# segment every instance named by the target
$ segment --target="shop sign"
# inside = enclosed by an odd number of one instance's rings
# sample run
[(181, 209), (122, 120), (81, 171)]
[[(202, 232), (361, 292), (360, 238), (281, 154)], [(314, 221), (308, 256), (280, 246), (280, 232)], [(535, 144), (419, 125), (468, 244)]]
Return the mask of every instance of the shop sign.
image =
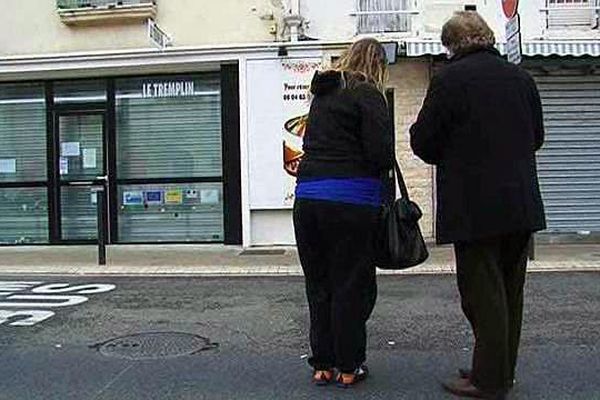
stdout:
[(142, 83), (142, 98), (158, 98), (181, 97), (189, 97), (195, 95), (194, 81), (181, 81), (148, 82)]

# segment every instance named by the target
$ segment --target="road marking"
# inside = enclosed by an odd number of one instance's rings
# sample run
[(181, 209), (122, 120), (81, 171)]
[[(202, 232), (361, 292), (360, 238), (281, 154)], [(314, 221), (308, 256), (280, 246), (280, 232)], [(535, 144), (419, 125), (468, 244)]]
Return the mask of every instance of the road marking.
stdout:
[(0, 281), (0, 294), (1, 298), (0, 307), (0, 325), (5, 325), (13, 327), (30, 327), (53, 317), (56, 313), (48, 309), (71, 307), (83, 304), (89, 300), (88, 295), (107, 293), (116, 289), (115, 285), (101, 283), (81, 284), (73, 285), (61, 282), (57, 283), (13, 281)]
[(84, 296), (74, 296), (52, 295), (14, 295), (7, 297), (7, 300), (30, 300), (34, 301), (57, 300), (61, 302), (0, 302), (0, 308), (6, 307), (15, 308), (41, 308), (64, 307), (78, 305), (87, 302), (88, 298)]
[[(55, 313), (51, 311), (34, 310), (32, 311), (16, 311), (0, 310), (0, 325), (6, 322), (12, 318), (21, 318), (16, 321), (11, 323), (10, 326), (15, 326), (19, 327), (32, 326), (38, 323), (53, 317)], [(26, 317), (24, 319), (21, 317)]]

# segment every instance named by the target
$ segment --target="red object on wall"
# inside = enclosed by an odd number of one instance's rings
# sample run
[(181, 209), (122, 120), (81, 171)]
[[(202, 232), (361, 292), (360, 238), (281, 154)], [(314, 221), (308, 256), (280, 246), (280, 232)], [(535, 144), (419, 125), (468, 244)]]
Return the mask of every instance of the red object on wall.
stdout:
[(509, 19), (511, 19), (516, 15), (518, 10), (519, 0), (500, 0), (502, 1), (502, 5), (505, 16)]

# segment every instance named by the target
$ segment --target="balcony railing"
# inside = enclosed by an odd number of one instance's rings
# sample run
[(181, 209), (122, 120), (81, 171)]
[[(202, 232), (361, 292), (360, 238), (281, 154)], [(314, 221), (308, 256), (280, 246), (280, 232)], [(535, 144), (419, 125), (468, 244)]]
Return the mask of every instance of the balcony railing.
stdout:
[(413, 24), (413, 17), (419, 14), (415, 6), (415, 0), (356, 0), (356, 11), (351, 14), (357, 17), (357, 30), (359, 34), (380, 33), (401, 33), (412, 32)]
[(57, 8), (62, 21), (67, 24), (77, 25), (101, 23), (105, 21), (117, 21), (146, 20), (150, 18), (154, 18), (156, 14), (156, 0), (57, 0)]

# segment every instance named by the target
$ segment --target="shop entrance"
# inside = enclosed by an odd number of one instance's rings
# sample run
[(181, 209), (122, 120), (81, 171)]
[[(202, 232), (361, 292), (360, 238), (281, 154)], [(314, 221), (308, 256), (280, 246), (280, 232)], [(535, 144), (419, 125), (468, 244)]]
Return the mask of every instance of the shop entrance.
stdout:
[[(107, 238), (109, 218), (103, 218), (100, 222), (98, 215), (108, 215), (107, 201), (99, 201), (99, 197), (107, 194), (106, 198), (110, 198), (107, 193), (109, 189), (108, 180), (106, 145), (106, 112), (101, 109), (59, 111), (55, 113), (54, 129), (54, 155), (53, 166), (55, 170), (52, 175), (56, 181), (55, 208), (56, 231), (57, 241), (63, 243), (84, 243), (97, 241), (99, 224)], [(99, 213), (98, 208), (100, 203), (104, 209)]]

